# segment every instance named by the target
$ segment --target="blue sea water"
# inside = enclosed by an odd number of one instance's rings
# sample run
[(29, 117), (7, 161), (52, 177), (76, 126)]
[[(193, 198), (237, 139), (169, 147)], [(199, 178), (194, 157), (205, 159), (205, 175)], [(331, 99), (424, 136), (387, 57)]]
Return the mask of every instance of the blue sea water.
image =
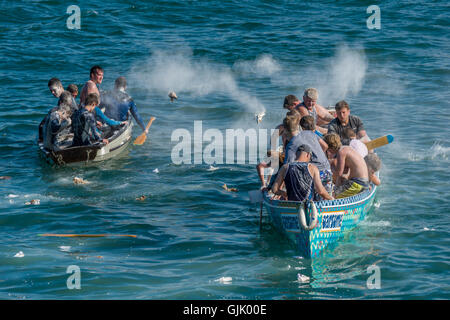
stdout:
[[(81, 14), (81, 29), (67, 29), (67, 1), (0, 1), (0, 175), (12, 178), (0, 181), (0, 299), (418, 299), (450, 299), (449, 120), (450, 82), (449, 7), (448, 2), (384, 1), (380, 3), (381, 30), (367, 28), (367, 8), (374, 3), (367, 1), (77, 1)], [(299, 257), (293, 246), (272, 227), (266, 213), (260, 229), (258, 205), (249, 204), (247, 192), (259, 187), (254, 164), (215, 164), (216, 170), (209, 170), (209, 164), (174, 164), (171, 155), (175, 144), (170, 138), (175, 129), (186, 129), (193, 134), (194, 121), (202, 121), (203, 129), (214, 128), (224, 133), (228, 128), (274, 128), (284, 117), (283, 97), (290, 93), (300, 97), (307, 86), (319, 88), (319, 103), (329, 106), (344, 98), (350, 104), (352, 114), (360, 116), (370, 137), (394, 134), (395, 142), (378, 150), (383, 163), (380, 175), (382, 181), (373, 210), (360, 226), (314, 261)], [(81, 88), (95, 63), (106, 69), (101, 89), (110, 89), (118, 75), (127, 76), (129, 89), (144, 119), (156, 117), (144, 146), (132, 146), (117, 158), (95, 165), (53, 168), (40, 158), (36, 141), (38, 123), (57, 100), (47, 90), (47, 80), (58, 76), (65, 86), (74, 82)], [(82, 238), (58, 238), (39, 236), (46, 233), (133, 234), (138, 238), (120, 237)], [(68, 266), (77, 265), (81, 272), (81, 289), (67, 289)], [(380, 267), (380, 289), (369, 289), (367, 283), (372, 265)], [(253, 114), (265, 109), (266, 115), (258, 126)], [(166, 94), (173, 89), (180, 98), (172, 104)], [(73, 185), (73, 177), (85, 178), (90, 184)], [(222, 184), (239, 189), (237, 193), (224, 191)], [(311, 279), (304, 283), (298, 281), (299, 273)], [(40, 205), (25, 205), (32, 199), (40, 199)], [(134, 138), (141, 132), (135, 125)], [(135, 199), (146, 194), (145, 202)]]

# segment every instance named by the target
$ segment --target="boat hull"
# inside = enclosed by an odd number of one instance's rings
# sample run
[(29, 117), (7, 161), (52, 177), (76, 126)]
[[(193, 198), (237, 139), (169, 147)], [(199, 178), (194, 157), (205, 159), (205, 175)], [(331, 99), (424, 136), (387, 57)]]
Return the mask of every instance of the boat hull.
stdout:
[[(371, 189), (354, 196), (346, 198), (327, 201), (319, 201), (315, 203), (318, 213), (317, 217), (318, 221), (317, 226), (311, 231), (305, 230), (301, 227), (299, 216), (299, 210), (303, 203), (292, 201), (272, 200), (266, 192), (263, 197), (263, 202), (270, 216), (272, 222), (274, 226), (285, 234), (288, 238), (294, 242), (301, 256), (308, 258), (318, 257), (326, 247), (336, 242), (343, 237), (346, 232), (356, 227), (361, 220), (363, 220), (373, 206), (377, 187), (372, 185)], [(309, 214), (306, 214), (306, 219), (309, 225), (310, 218)]]
[(132, 138), (132, 129), (133, 125), (130, 120), (127, 125), (123, 127), (107, 140), (111, 141), (106, 145), (102, 143), (86, 146), (69, 147), (56, 151), (49, 150), (45, 148), (42, 140), (38, 140), (38, 144), (40, 152), (47, 162), (52, 164), (63, 165), (75, 163), (79, 163), (100, 162), (115, 157), (126, 149), (130, 143)]

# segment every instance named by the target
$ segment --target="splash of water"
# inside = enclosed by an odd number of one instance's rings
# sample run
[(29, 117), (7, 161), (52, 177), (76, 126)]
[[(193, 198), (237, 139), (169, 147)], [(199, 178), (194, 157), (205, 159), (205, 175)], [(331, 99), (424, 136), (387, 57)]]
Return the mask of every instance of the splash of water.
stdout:
[(192, 51), (187, 48), (177, 52), (157, 50), (156, 49), (144, 64), (140, 64), (132, 68), (129, 78), (149, 92), (154, 91), (166, 95), (170, 91), (175, 91), (180, 98), (184, 95), (189, 95), (193, 97), (203, 97), (208, 95), (221, 93), (240, 103), (246, 111), (253, 113), (259, 113), (267, 110), (264, 106), (258, 99), (239, 87), (231, 69), (229, 67), (204, 60), (194, 59)]

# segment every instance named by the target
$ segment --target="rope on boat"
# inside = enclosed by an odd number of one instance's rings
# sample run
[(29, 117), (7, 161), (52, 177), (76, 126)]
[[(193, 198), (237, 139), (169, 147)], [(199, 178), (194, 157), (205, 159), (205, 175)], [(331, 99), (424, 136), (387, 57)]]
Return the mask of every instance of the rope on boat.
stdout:
[(311, 217), (310, 224), (308, 227), (306, 220), (305, 211), (304, 207), (308, 206), (306, 201), (305, 200), (304, 205), (300, 205), (299, 214), (299, 218), (300, 224), (303, 229), (307, 231), (313, 230), (317, 225), (318, 221), (317, 216), (318, 216), (318, 212), (316, 207), (313, 201), (311, 201), (312, 216)]

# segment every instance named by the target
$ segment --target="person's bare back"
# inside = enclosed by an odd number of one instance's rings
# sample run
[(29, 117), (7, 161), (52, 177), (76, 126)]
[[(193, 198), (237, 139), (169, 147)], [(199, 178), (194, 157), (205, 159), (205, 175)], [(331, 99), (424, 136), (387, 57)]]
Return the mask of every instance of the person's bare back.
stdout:
[(349, 146), (342, 146), (337, 154), (337, 171), (338, 179), (343, 175), (345, 167), (349, 168), (349, 174), (348, 179), (356, 178), (368, 180), (368, 171), (366, 163), (359, 153)]

